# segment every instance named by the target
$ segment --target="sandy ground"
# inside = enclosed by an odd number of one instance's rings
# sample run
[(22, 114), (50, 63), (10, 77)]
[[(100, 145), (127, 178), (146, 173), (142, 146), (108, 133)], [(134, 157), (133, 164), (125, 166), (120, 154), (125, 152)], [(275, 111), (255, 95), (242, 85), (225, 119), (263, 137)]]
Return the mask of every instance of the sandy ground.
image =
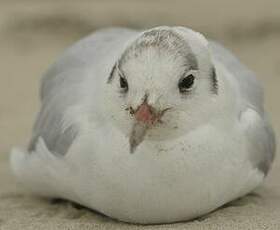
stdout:
[(141, 28), (164, 24), (171, 25), (187, 25), (222, 42), (232, 49), (240, 58), (244, 62), (256, 72), (266, 91), (266, 106), (271, 115), (276, 132), (280, 130), (279, 88), (280, 84), (280, 50), (279, 46), (280, 32), (280, 1), (244, 1), (240, 0), (232, 1), (215, 0), (209, 1), (198, 0), (182, 1), (134, 1), (130, 0), (78, 1), (47, 1), (15, 0), (7, 1), (1, 0), (0, 5), (0, 183), (0, 229), (124, 229), (276, 229), (280, 229), (280, 186), (279, 182), (280, 168), (280, 163), (277, 157), (273, 168), (264, 185), (253, 194), (246, 197), (216, 211), (203, 218), (190, 222), (171, 225), (145, 226), (138, 226), (119, 223), (84, 209), (78, 209), (67, 203), (51, 204), (48, 200), (32, 197), (17, 184), (10, 171), (8, 163), (9, 151), (13, 145), (24, 145), (28, 140), (35, 114), (38, 109), (38, 79), (41, 74), (62, 50), (81, 37), (99, 28), (115, 25), (127, 26)]

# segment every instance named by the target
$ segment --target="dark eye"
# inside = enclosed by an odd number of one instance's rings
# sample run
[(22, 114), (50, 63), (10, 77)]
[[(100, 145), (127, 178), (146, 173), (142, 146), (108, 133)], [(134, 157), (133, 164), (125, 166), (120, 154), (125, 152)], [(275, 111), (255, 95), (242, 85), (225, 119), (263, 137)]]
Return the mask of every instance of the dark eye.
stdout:
[(191, 74), (186, 77), (180, 80), (178, 84), (179, 89), (181, 93), (183, 93), (189, 91), (192, 87), (194, 83), (195, 79), (195, 77)]
[(125, 89), (125, 93), (128, 89), (128, 85), (127, 80), (123, 77), (121, 75), (119, 79), (120, 83), (120, 89), (121, 87), (124, 91)]

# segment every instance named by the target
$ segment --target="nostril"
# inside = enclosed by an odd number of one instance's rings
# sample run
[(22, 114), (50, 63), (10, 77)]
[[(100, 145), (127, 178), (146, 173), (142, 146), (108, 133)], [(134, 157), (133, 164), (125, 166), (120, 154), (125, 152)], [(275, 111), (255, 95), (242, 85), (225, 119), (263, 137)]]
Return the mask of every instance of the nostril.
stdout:
[(136, 112), (134, 110), (130, 105), (129, 109), (129, 113), (132, 115)]
[(172, 109), (173, 108), (170, 107), (166, 108), (160, 112), (161, 117), (162, 116), (168, 111)]
[(132, 116), (135, 112), (135, 109), (134, 111), (133, 107), (129, 106), (131, 107), (128, 107), (124, 110), (129, 111), (129, 112)]

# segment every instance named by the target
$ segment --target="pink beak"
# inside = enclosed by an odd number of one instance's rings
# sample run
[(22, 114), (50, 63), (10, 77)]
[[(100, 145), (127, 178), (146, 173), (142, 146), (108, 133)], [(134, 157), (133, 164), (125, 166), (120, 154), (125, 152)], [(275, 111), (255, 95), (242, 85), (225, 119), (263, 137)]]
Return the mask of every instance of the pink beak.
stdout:
[(154, 123), (158, 120), (158, 116), (153, 112), (155, 110), (152, 107), (145, 102), (139, 106), (134, 115), (136, 120), (143, 123), (148, 125), (152, 125)]

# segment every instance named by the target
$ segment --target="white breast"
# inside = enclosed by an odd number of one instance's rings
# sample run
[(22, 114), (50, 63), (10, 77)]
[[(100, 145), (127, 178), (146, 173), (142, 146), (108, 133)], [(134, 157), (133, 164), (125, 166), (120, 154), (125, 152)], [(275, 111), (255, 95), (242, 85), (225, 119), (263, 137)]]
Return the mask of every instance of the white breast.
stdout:
[[(208, 212), (229, 201), (248, 193), (262, 181), (263, 175), (252, 167), (243, 137), (239, 130), (224, 133), (210, 125), (202, 127), (184, 137), (172, 141), (156, 142), (144, 141), (134, 154), (130, 154), (127, 139), (116, 130), (103, 127), (90, 134), (81, 136), (65, 158), (73, 170), (71, 177), (65, 186), (70, 187), (72, 192), (61, 195), (110, 216), (126, 221), (145, 223), (171, 222), (189, 219)], [(61, 180), (65, 177), (70, 175), (62, 175)]]

